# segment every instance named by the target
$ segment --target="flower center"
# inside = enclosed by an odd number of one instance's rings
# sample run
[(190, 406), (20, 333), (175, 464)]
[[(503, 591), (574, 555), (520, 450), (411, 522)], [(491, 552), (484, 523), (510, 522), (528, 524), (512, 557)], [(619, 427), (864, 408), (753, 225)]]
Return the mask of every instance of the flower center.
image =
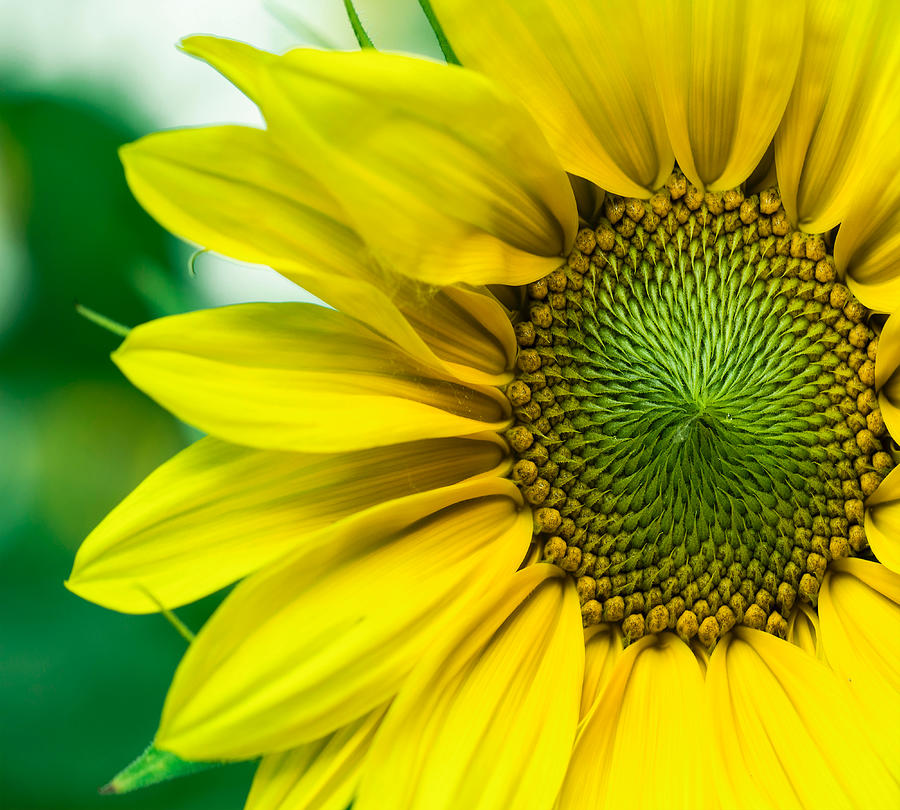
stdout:
[(517, 378), (506, 388), (516, 419), (506, 436), (517, 458), (512, 475), (535, 512), (536, 538), (544, 558), (575, 576), (585, 624), (620, 621), (627, 641), (668, 628), (709, 646), (738, 622), (785, 637), (787, 620), (798, 599), (814, 604), (828, 562), (864, 549), (863, 503), (894, 464), (873, 386), (877, 336), (867, 324), (867, 311), (839, 282), (822, 238), (791, 231), (776, 189), (745, 199), (740, 190), (703, 195), (676, 174), (650, 202), (607, 198), (597, 229), (582, 229), (565, 267), (528, 286), (523, 318), (515, 326), (519, 347)]

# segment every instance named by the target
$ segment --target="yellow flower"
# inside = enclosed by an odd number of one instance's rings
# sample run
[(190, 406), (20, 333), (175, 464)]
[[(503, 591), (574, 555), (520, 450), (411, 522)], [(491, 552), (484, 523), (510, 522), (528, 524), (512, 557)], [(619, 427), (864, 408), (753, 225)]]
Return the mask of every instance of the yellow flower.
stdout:
[(438, 0), (433, 7), (463, 67), (372, 51), (272, 55), (235, 42), (195, 36), (183, 48), (219, 69), (260, 105), (267, 129), (226, 126), (154, 134), (122, 150), (129, 183), (142, 205), (170, 231), (211, 250), (276, 269), (332, 305), (251, 304), (169, 317), (133, 329), (113, 358), (133, 383), (208, 435), (155, 472), (84, 541), (68, 586), (88, 600), (134, 614), (182, 605), (241, 579), (191, 645), (168, 692), (156, 744), (188, 760), (262, 758), (248, 808), (517, 808), (880, 808), (900, 805), (900, 478), (889, 433), (900, 438), (900, 325), (879, 315), (900, 306), (900, 104), (894, 86), (900, 59), (900, 17), (894, 4)]

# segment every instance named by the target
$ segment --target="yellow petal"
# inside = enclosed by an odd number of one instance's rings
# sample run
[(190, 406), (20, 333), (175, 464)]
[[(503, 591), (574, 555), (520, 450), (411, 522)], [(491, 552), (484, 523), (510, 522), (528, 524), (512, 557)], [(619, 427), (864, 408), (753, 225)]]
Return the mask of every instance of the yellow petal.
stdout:
[(166, 700), (157, 745), (189, 759), (243, 759), (290, 748), (320, 738), (379, 706), (393, 695), (412, 666), (445, 631), (458, 609), (491, 587), (501, 587), (523, 558), (531, 538), (531, 511), (523, 509), (515, 486), (506, 479), (486, 478), (424, 494), (371, 513), (363, 520), (337, 526), (315, 550), (306, 549), (260, 572), (237, 586), (201, 631), (180, 664)]
[(123, 612), (144, 613), (181, 605), (213, 592), (302, 546), (315, 547), (336, 522), (388, 501), (457, 482), (471, 476), (502, 473), (505, 453), (499, 441), (453, 438), (431, 440), (349, 453), (316, 455), (256, 450), (205, 438), (161, 466), (103, 520), (80, 547), (67, 587), (85, 599)]
[(878, 396), (878, 404), (885, 424), (891, 436), (896, 437), (900, 436), (900, 374), (894, 374), (887, 384)]
[(703, 678), (705, 680), (706, 674), (708, 670), (711, 655), (711, 651), (695, 638), (690, 645), (690, 649), (694, 656)]
[(894, 437), (900, 437), (900, 317), (892, 316), (887, 319), (878, 341), (878, 350), (875, 362), (875, 386), (879, 391), (878, 402), (881, 413), (889, 433)]
[[(879, 313), (890, 313), (900, 310), (900, 276), (892, 277), (885, 281), (875, 282), (863, 282), (856, 280), (865, 273), (865, 269), (857, 273), (851, 268), (844, 265), (843, 269), (847, 274), (846, 283), (855, 296), (867, 307)], [(889, 237), (892, 243), (885, 246), (891, 252), (898, 249), (900, 245), (895, 247), (893, 240), (894, 233), (885, 231), (885, 236)], [(858, 265), (862, 267), (866, 263)]]
[(712, 655), (706, 681), (713, 735), (715, 757), (708, 769), (718, 787), (723, 806), (740, 810), (791, 810), (795, 808), (844, 808), (895, 807), (900, 799), (900, 789), (883, 765), (856, 710), (850, 689), (827, 667), (797, 647), (770, 634), (738, 626), (720, 641)]
[(619, 195), (645, 197), (661, 186), (672, 169), (673, 156), (653, 78), (654, 49), (648, 43), (633, 5), (605, 0), (572, 0), (562, 3), (545, 0), (509, 0), (486, 3), (475, 0), (435, 0), (432, 4), (462, 64), (487, 74), (511, 90), (522, 101), (536, 119), (567, 170)]
[[(454, 318), (456, 306), (444, 292), (430, 289), (413, 280), (385, 273), (375, 262), (336, 201), (309, 173), (300, 170), (265, 131), (244, 127), (229, 126), (171, 131), (148, 136), (120, 150), (130, 188), (142, 206), (168, 230), (198, 245), (242, 261), (267, 264), (338, 309), (363, 322), (404, 347), (422, 361), (448, 370), (470, 381), (496, 384), (505, 380), (480, 379), (446, 360), (501, 376), (514, 359), (514, 342), (508, 318), (504, 330), (497, 315), (478, 301), (472, 309), (487, 320), (481, 321), (471, 311), (464, 325)], [(446, 353), (440, 351), (460, 330), (465, 330), (467, 351)], [(419, 323), (438, 325), (424, 335), (412, 328), (408, 318), (416, 317)], [(498, 348), (498, 333), (505, 344)]]
[(291, 270), (276, 267), (281, 273), (338, 310), (361, 322), (398, 345), (419, 361), (461, 382), (500, 387), (511, 380), (517, 347), (510, 317), (493, 296), (483, 290), (449, 287), (437, 288), (400, 275), (378, 278), (374, 273), (369, 280), (357, 277), (342, 277), (334, 273), (325, 274), (319, 268), (313, 271)]
[(778, 184), (775, 162), (774, 141), (768, 145), (765, 154), (744, 183), (745, 195), (757, 194)]
[(586, 716), (606, 686), (623, 651), (623, 640), (619, 628), (611, 623), (601, 623), (585, 630), (585, 666), (580, 713), (582, 719)]
[(896, 744), (897, 729), (900, 725), (900, 577), (879, 564), (859, 559), (847, 558), (830, 564), (820, 592), (818, 605), (823, 649), (830, 665), (852, 688), (856, 696), (870, 714), (869, 723), (889, 768), (900, 778), (900, 757)]
[(788, 622), (787, 640), (812, 656), (821, 660), (825, 660), (824, 651), (820, 641), (821, 637), (818, 616), (815, 611), (805, 604), (800, 604), (793, 612)]
[(528, 282), (552, 270), (572, 244), (578, 219), (567, 178), (534, 122), (521, 106), (480, 75), (457, 67), (373, 51), (346, 53), (298, 50), (277, 58), (246, 46), (230, 48), (224, 57), (215, 40), (198, 36), (185, 41), (186, 48), (229, 75), (242, 75), (251, 64), (266, 75), (255, 94), (271, 131), (297, 163), (327, 187), (340, 200), (350, 222), (380, 260), (384, 260), (401, 273), (440, 285), (456, 282), (518, 284)]
[(646, 637), (626, 648), (617, 661), (608, 684), (582, 724), (557, 805), (560, 810), (574, 810), (578, 808), (625, 807), (641, 810), (707, 808), (713, 806), (705, 741), (710, 736), (703, 698), (703, 682), (700, 666), (690, 649), (674, 634), (666, 633)]
[(208, 433), (236, 443), (259, 447), (314, 452), (346, 451), (425, 438), (467, 434), (504, 426), (505, 405), (496, 389), (462, 386), (424, 367), (395, 346), (339, 312), (314, 305), (283, 303), (239, 305), (163, 318), (134, 328), (112, 358), (129, 379), (178, 417)]
[[(266, 70), (271, 60), (276, 58), (273, 54), (252, 49), (243, 42), (212, 36), (187, 36), (178, 43), (178, 47), (186, 54), (197, 57), (210, 64), (251, 99), (258, 100), (264, 91), (266, 80)], [(247, 58), (249, 51), (253, 51), (254, 58)]]
[(881, 389), (890, 382), (900, 366), (900, 317), (889, 317), (885, 323), (878, 340), (875, 364), (875, 389)]
[(584, 178), (570, 174), (569, 179), (575, 198), (580, 221), (592, 227), (594, 223), (598, 220), (605, 197), (605, 191)]
[(894, 139), (887, 139), (871, 152), (867, 153), (869, 168), (858, 184), (857, 193), (848, 203), (835, 241), (834, 256), (838, 269), (847, 274), (847, 284), (863, 304), (877, 311), (890, 313), (900, 310), (900, 272), (897, 265), (897, 256), (900, 251), (900, 144)]
[(880, 562), (896, 573), (900, 573), (900, 467), (891, 471), (871, 497), (866, 501), (865, 522), (866, 538), (873, 552)]
[(167, 229), (205, 247), (243, 261), (287, 267), (294, 262), (347, 276), (366, 276), (365, 253), (361, 240), (345, 223), (340, 205), (308, 174), (291, 163), (265, 131), (243, 126), (222, 126), (154, 133), (119, 150), (129, 185), (137, 200)]
[(884, 422), (891, 436), (900, 436), (900, 374), (894, 373), (879, 394), (878, 403)]
[(507, 583), (500, 584), (488, 602), (459, 622), (453, 634), (412, 673), (388, 713), (372, 747), (354, 810), (401, 808), (408, 810), (493, 810), (497, 808), (548, 810), (564, 773), (576, 727), (583, 662), (581, 616), (573, 581), (551, 566), (540, 564), (521, 570)]
[[(396, 304), (418, 336), (443, 363), (443, 367), (461, 381), (489, 385), (502, 385), (513, 379), (509, 370), (513, 367), (518, 349), (509, 313), (486, 288), (463, 288), (456, 286), (432, 288), (411, 280), (397, 285), (396, 278), (391, 286)], [(404, 341), (398, 344), (408, 349), (408, 343)], [(484, 371), (480, 377), (473, 369)], [(379, 324), (372, 324), (379, 331)]]
[(244, 810), (346, 810), (350, 805), (362, 772), (363, 763), (384, 714), (384, 708), (379, 708), (325, 738), (286, 752), (263, 757), (255, 775)]
[[(791, 98), (776, 137), (776, 163), (783, 204), (790, 218), (805, 230), (818, 233), (829, 230), (846, 215), (851, 198), (866, 187), (865, 164), (882, 161), (886, 142), (895, 141), (900, 112), (894, 78), (900, 65), (900, 50), (895, 46), (900, 35), (900, 11), (894, 0), (864, 0), (852, 3), (830, 0), (811, 0), (803, 26), (802, 55)], [(880, 165), (880, 182), (890, 182), (886, 166)]]
[(796, 33), (802, 28), (804, 8), (801, 0), (761, 0), (751, 3), (721, 2), (717, 0), (674, 0), (662, 3), (643, 1), (640, 6), (648, 39), (654, 46), (653, 62), (669, 135), (678, 165), (695, 186), (719, 190), (733, 187), (746, 180), (759, 163), (775, 133), (789, 97), (800, 54)]

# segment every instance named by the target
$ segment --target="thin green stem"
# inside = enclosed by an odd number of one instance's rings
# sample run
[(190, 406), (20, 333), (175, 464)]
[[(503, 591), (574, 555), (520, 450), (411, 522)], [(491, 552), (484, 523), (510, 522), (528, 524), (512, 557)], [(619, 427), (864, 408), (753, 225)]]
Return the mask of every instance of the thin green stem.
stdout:
[(140, 588), (145, 594), (145, 595), (155, 603), (163, 616), (184, 639), (189, 643), (194, 641), (196, 634), (170, 609), (165, 607), (155, 595), (151, 593), (148, 589), (142, 587)]
[(361, 21), (352, 1), (353, 0), (344, 0), (344, 6), (350, 23), (360, 48), (365, 49), (369, 48), (374, 50), (374, 44), (362, 25)]
[(184, 639), (189, 643), (194, 641), (196, 635), (172, 610), (165, 608), (161, 608), (161, 612), (163, 616)]
[(459, 65), (461, 64), (455, 53), (434, 12), (431, 6), (430, 0), (419, 0), (419, 4), (431, 27), (437, 40), (443, 55), (447, 63)]
[(198, 249), (191, 254), (188, 261), (188, 269), (189, 275), (194, 279), (197, 275), (195, 265), (197, 259), (209, 251), (205, 249)]
[(125, 338), (130, 333), (130, 328), (76, 302), (75, 307), (77, 313), (88, 320), (98, 325), (112, 333)]

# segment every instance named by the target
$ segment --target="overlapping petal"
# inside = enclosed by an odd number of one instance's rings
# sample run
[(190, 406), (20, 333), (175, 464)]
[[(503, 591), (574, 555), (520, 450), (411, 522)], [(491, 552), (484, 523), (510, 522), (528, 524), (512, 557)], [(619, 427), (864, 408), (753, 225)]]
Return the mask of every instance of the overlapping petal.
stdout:
[(384, 708), (379, 708), (326, 737), (287, 752), (265, 756), (259, 765), (244, 810), (346, 810), (350, 805), (362, 773), (363, 764), (374, 736), (384, 715)]
[(501, 587), (523, 558), (531, 538), (531, 518), (511, 481), (489, 477), (394, 503), (396, 508), (373, 511), (363, 520), (338, 526), (316, 550), (305, 549), (244, 581), (228, 597), (198, 635), (177, 670), (164, 707), (156, 745), (188, 759), (241, 759), (289, 749), (323, 737), (389, 700), (424, 651), (452, 627), (455, 612), (491, 587)]
[[(457, 286), (433, 288), (402, 277), (390, 280), (388, 285), (398, 308), (419, 337), (440, 360), (449, 373), (464, 382), (502, 386), (512, 380), (511, 370), (518, 350), (508, 311), (488, 289)], [(380, 325), (376, 322), (371, 325), (380, 332)], [(398, 344), (407, 347), (407, 341)]]
[(239, 84), (248, 71), (261, 71), (263, 79), (252, 83), (252, 93), (262, 110), (271, 132), (294, 160), (338, 197), (350, 223), (367, 243), (377, 259), (410, 276), (438, 285), (456, 282), (517, 284), (531, 281), (553, 269), (572, 244), (577, 223), (574, 199), (565, 174), (526, 110), (481, 75), (457, 67), (371, 51), (339, 53), (297, 49), (279, 58), (239, 44), (194, 37), (183, 42), (184, 49), (208, 61)]
[(476, 0), (437, 0), (432, 4), (462, 63), (492, 77), (515, 93), (534, 115), (567, 170), (619, 195), (649, 197), (672, 170), (673, 158), (662, 109), (654, 84), (653, 64), (657, 44), (647, 40), (633, 6), (608, 0), (573, 0), (561, 4), (550, 0), (502, 0), (487, 3)]
[(900, 318), (895, 315), (888, 318), (879, 337), (875, 365), (875, 385), (878, 392), (878, 404), (887, 429), (892, 436), (900, 436)]
[(883, 763), (859, 715), (848, 687), (828, 668), (803, 650), (764, 632), (738, 627), (720, 640), (711, 657), (706, 683), (713, 726), (714, 756), (708, 769), (719, 789), (723, 805), (736, 810), (805, 810), (812, 807), (857, 808), (896, 806), (900, 798), (900, 788)]
[(313, 452), (346, 451), (426, 438), (468, 434), (503, 427), (506, 417), (504, 399), (494, 388), (465, 386), (423, 366), (402, 350), (341, 313), (315, 305), (284, 303), (239, 305), (163, 318), (135, 328), (112, 357), (130, 380), (180, 418), (206, 432), (232, 442), (258, 447)]
[(155, 133), (123, 147), (120, 152), (130, 187), (135, 197), (165, 228), (203, 246), (240, 260), (291, 269), (294, 265), (350, 277), (366, 278), (369, 272), (364, 244), (346, 223), (339, 203), (308, 173), (293, 165), (265, 131), (245, 126), (218, 126)]
[(874, 494), (866, 500), (865, 525), (866, 538), (873, 552), (880, 562), (895, 573), (900, 573), (900, 468), (894, 468), (882, 482)]
[(584, 719), (610, 680), (623, 650), (623, 641), (620, 630), (617, 626), (611, 623), (601, 623), (585, 630), (585, 665), (580, 712), (580, 717)]
[(900, 367), (900, 317), (889, 317), (885, 322), (878, 341), (875, 365), (875, 390), (882, 390), (893, 382), (893, 378)]
[(900, 265), (897, 258), (900, 253), (900, 140), (885, 138), (868, 154), (868, 171), (857, 184), (856, 195), (850, 198), (835, 241), (834, 255), (837, 268), (847, 273), (847, 284), (862, 303), (878, 312), (894, 312), (900, 309)]
[(788, 621), (787, 640), (812, 656), (825, 661), (824, 649), (822, 646), (818, 615), (811, 607), (801, 603), (796, 608)]
[(849, 684), (858, 700), (869, 710), (870, 717), (867, 723), (887, 764), (900, 780), (900, 758), (896, 754), (896, 733), (900, 723), (900, 575), (876, 563), (859, 559), (849, 558), (835, 561), (829, 567), (820, 592), (819, 609), (822, 646), (828, 662), (835, 672)]
[(524, 569), (498, 588), (488, 604), (473, 612), (440, 647), (413, 671), (388, 713), (372, 747), (355, 806), (356, 810), (374, 810), (387, 807), (409, 810), (491, 810), (501, 808), (544, 810), (550, 806), (564, 773), (578, 717), (578, 705), (583, 664), (580, 610), (573, 582), (553, 566), (538, 564)]
[(774, 135), (789, 98), (800, 55), (797, 33), (802, 29), (804, 10), (802, 0), (768, 0), (751, 3), (723, 3), (716, 0), (675, 0), (663, 3), (642, 0), (639, 6), (646, 36), (653, 46), (653, 64), (668, 131), (678, 165), (692, 183), (715, 191), (735, 187), (745, 180), (761, 160)]
[(656, 636), (647, 636), (627, 648), (618, 659), (606, 685), (583, 720), (557, 804), (558, 810), (573, 810), (586, 807), (625, 807), (648, 810), (664, 807), (679, 810), (716, 806), (707, 770), (702, 766), (708, 755), (704, 741), (708, 739), (701, 670), (691, 650), (676, 635), (667, 633)]
[(505, 451), (498, 438), (478, 440), (458, 438), (436, 439), (350, 453), (315, 455), (252, 449), (206, 437), (158, 468), (90, 534), (79, 549), (67, 587), (86, 599), (123, 612), (151, 612), (184, 604), (213, 592), (301, 547), (316, 548), (334, 529), (334, 523), (395, 499), (452, 484), (470, 477), (503, 471)]
[[(900, 32), (900, 8), (891, 0), (864, 0), (850, 4), (835, 0), (811, 0), (808, 4), (802, 36), (802, 55), (792, 94), (776, 137), (776, 161), (783, 204), (791, 220), (807, 231), (821, 233), (835, 226), (857, 205), (879, 204), (871, 196), (867, 167), (877, 165), (877, 183), (891, 182), (883, 162), (884, 152), (896, 139), (896, 128), (900, 122), (900, 106), (894, 78), (900, 66), (900, 50), (896, 45)], [(793, 49), (801, 50), (799, 37)], [(859, 193), (864, 197), (857, 202), (852, 201)]]
[[(239, 260), (270, 265), (326, 302), (383, 334), (426, 363), (443, 366), (471, 381), (491, 383), (509, 367), (514, 350), (512, 331), (499, 306), (483, 295), (467, 291), (468, 317), (461, 318), (450, 291), (436, 289), (380, 268), (361, 238), (346, 222), (346, 214), (332, 196), (310, 173), (300, 169), (267, 132), (248, 127), (226, 126), (169, 131), (148, 136), (120, 150), (133, 195), (163, 226), (191, 242)], [(493, 375), (487, 377), (469, 374), (458, 364)], [(415, 318), (420, 330), (413, 329), (409, 318)]]
[(588, 224), (592, 224), (598, 220), (605, 197), (605, 191), (582, 177), (570, 174), (569, 178), (575, 198), (580, 220)]

